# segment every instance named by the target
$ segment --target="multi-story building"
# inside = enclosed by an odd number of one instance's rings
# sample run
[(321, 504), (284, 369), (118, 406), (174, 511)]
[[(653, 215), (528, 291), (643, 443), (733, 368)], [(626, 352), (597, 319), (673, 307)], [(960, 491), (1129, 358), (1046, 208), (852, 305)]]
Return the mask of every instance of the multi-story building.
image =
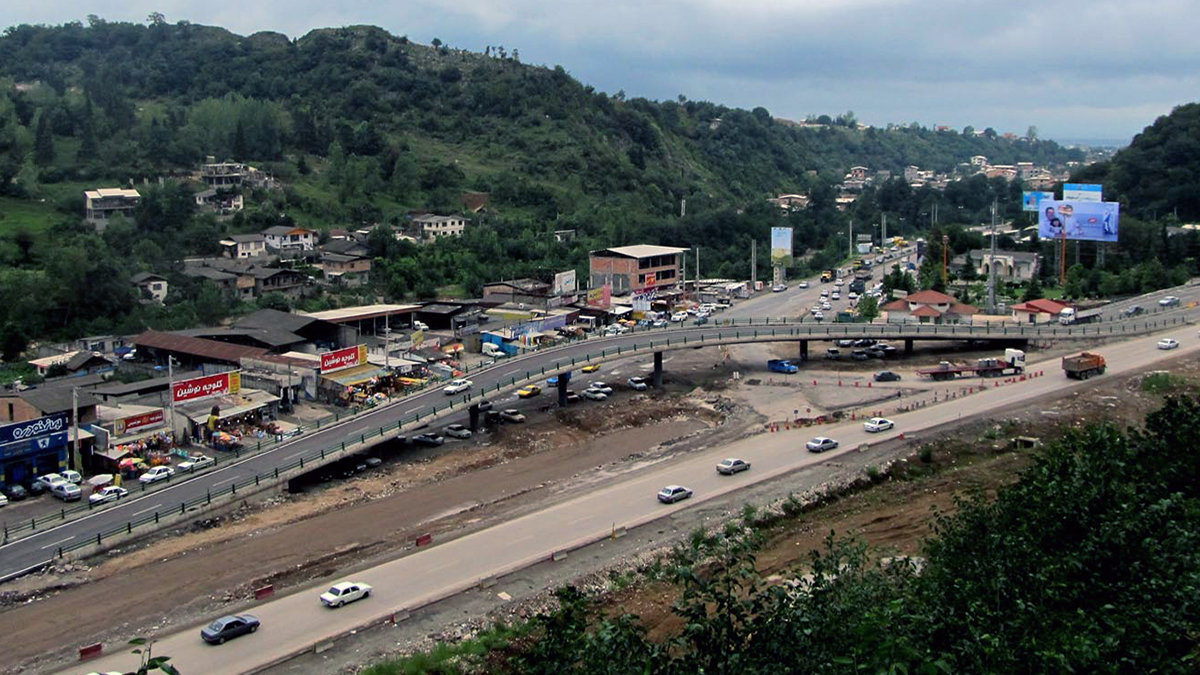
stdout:
[(590, 288), (598, 288), (611, 283), (612, 295), (618, 295), (653, 288), (675, 287), (681, 280), (681, 256), (688, 249), (650, 245), (637, 245), (598, 250), (590, 252)]
[(282, 251), (294, 251), (298, 250), (309, 251), (314, 249), (319, 235), (316, 231), (300, 227), (279, 225), (268, 228), (262, 232), (268, 247)]
[(166, 278), (156, 274), (145, 272), (140, 272), (132, 276), (130, 280), (132, 284), (139, 288), (145, 296), (154, 301), (160, 303), (164, 302), (168, 292), (168, 282)]
[(136, 189), (109, 188), (102, 188), (85, 191), (86, 204), (85, 221), (100, 230), (104, 229), (111, 218), (119, 214), (132, 222), (135, 216), (135, 212), (140, 202), (140, 195)]
[(461, 236), (468, 221), (463, 216), (447, 216), (431, 214), (426, 214), (413, 219), (414, 224), (420, 231), (424, 239), (432, 239), (450, 236)]
[(335, 283), (347, 286), (358, 286), (363, 284), (367, 281), (371, 268), (371, 259), (364, 256), (334, 253), (325, 253), (321, 258), (320, 265), (328, 279)]
[(234, 259), (245, 259), (257, 257), (266, 254), (266, 237), (262, 234), (236, 234), (224, 239), (219, 242), (223, 249), (223, 256)]
[(228, 162), (215, 162), (214, 158), (210, 156), (207, 162), (201, 165), (200, 176), (202, 181), (210, 188), (240, 188), (246, 179), (247, 167), (240, 163)]

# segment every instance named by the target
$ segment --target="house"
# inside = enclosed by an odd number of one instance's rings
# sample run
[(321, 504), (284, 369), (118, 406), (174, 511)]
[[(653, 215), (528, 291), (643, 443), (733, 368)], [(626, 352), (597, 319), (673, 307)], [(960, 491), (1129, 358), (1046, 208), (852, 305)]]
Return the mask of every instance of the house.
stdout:
[(988, 166), (988, 161), (986, 156), (978, 155), (980, 156), (971, 156), (970, 161), (971, 166), (976, 167), (984, 167)]
[(970, 259), (978, 275), (985, 277), (989, 276), (994, 265), (996, 273), (996, 279), (1003, 281), (1026, 282), (1032, 279), (1037, 273), (1041, 257), (1035, 252), (1011, 251), (997, 251), (994, 256), (990, 250), (977, 249), (969, 252)]
[(1024, 302), (1012, 306), (1011, 310), (1014, 321), (1023, 325), (1031, 325), (1049, 323), (1057, 320), (1062, 310), (1068, 308), (1070, 305), (1048, 299), (1038, 299)]
[(465, 228), (467, 221), (463, 216), (447, 216), (431, 214), (424, 214), (413, 219), (414, 226), (418, 228), (423, 238), (427, 240), (451, 236), (461, 236)]
[(369, 257), (370, 253), (370, 249), (367, 243), (350, 237), (342, 239), (332, 239), (321, 246), (321, 250), (327, 253), (331, 253), (351, 256), (364, 257)]
[(267, 253), (265, 236), (261, 234), (235, 234), (219, 242), (223, 249), (223, 256), (234, 259), (244, 259), (257, 257)]
[(520, 303), (543, 308), (547, 307), (551, 296), (551, 284), (534, 279), (524, 278), (490, 283), (483, 286), (483, 301), (488, 302), (511, 303)]
[(201, 181), (211, 189), (220, 188), (239, 188), (245, 182), (247, 174), (247, 167), (240, 163), (228, 162), (215, 162), (215, 158), (208, 156), (208, 162), (201, 165), (200, 172)]
[(490, 197), (489, 193), (481, 192), (465, 192), (459, 197), (464, 211), (472, 213), (477, 213), (486, 207)]
[(107, 188), (85, 191), (86, 204), (85, 209), (85, 222), (94, 226), (97, 230), (102, 231), (113, 217), (120, 215), (132, 222), (137, 208), (140, 203), (140, 193), (134, 189)]
[(325, 273), (327, 279), (346, 286), (359, 286), (367, 282), (371, 268), (371, 259), (365, 256), (334, 253), (324, 253), (321, 257), (319, 266)]
[(308, 281), (308, 276), (295, 270), (278, 268), (265, 268), (257, 267), (251, 269), (249, 273), (255, 280), (254, 294), (257, 299), (270, 292), (279, 292), (291, 299), (296, 299), (300, 298)]
[(114, 364), (98, 352), (80, 350), (32, 360), (28, 363), (34, 367), (38, 375), (46, 377), (55, 366), (62, 366), (68, 375), (81, 375), (111, 371)]
[(147, 297), (155, 302), (161, 303), (165, 300), (168, 290), (168, 283), (166, 278), (156, 274), (145, 272), (140, 272), (132, 276), (130, 280), (132, 284), (140, 289), (143, 297)]
[(861, 180), (865, 180), (867, 177), (868, 167), (856, 166), (851, 168), (848, 177), (852, 179)]
[(213, 213), (220, 217), (226, 217), (244, 209), (244, 200), (241, 194), (222, 193), (210, 188), (195, 195), (195, 202), (200, 212)]
[[(182, 272), (185, 276), (210, 282), (230, 296), (242, 297), (243, 293), (239, 284), (239, 276), (207, 265), (197, 265), (187, 264)], [(249, 284), (251, 292), (255, 286), (252, 279)]]
[(649, 245), (636, 245), (592, 251), (589, 256), (590, 280), (589, 288), (597, 289), (610, 284), (612, 296), (648, 289), (670, 288), (681, 282), (681, 257), (689, 249)]
[(268, 247), (281, 251), (310, 251), (315, 248), (318, 238), (318, 232), (303, 227), (279, 225), (268, 228), (262, 232)]
[(973, 315), (979, 314), (979, 310), (973, 306), (960, 303), (952, 296), (934, 290), (923, 290), (909, 295), (904, 298), (894, 300), (880, 307), (884, 314), (886, 321), (893, 322), (951, 324), (956, 323), (969, 323)]
[(921, 181), (921, 170), (916, 165), (910, 165), (905, 167), (903, 175), (905, 182), (912, 184)]
[(771, 203), (776, 205), (785, 211), (791, 211), (802, 210), (806, 208), (809, 202), (809, 198), (805, 195), (795, 194), (784, 194), (768, 200)]

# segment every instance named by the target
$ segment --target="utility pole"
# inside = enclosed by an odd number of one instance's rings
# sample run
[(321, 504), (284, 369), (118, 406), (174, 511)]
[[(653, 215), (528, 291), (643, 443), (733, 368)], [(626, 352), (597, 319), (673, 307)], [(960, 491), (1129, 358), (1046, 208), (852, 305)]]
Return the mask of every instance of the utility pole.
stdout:
[(854, 245), (853, 222), (852, 218), (849, 222), (849, 256), (852, 260), (854, 257)]
[(169, 401), (170, 419), (168, 425), (173, 437), (175, 432), (175, 397), (174, 392), (173, 363), (174, 357), (168, 354), (168, 369), (169, 387), (168, 391)]
[(756, 289), (756, 240), (752, 238), (751, 265), (751, 293)]
[(73, 437), (73, 447), (69, 463), (69, 468), (73, 470), (78, 470), (81, 468), (79, 446), (79, 430), (78, 407), (78, 387), (72, 387), (72, 407)]
[(949, 239), (948, 235), (942, 235), (942, 270), (943, 284), (948, 284), (948, 257)]
[(988, 284), (988, 308), (989, 314), (995, 314), (996, 305), (995, 300), (996, 251), (997, 203), (995, 199), (992, 206), (991, 252), (990, 257)]
[(881, 230), (881, 238), (880, 245), (882, 248), (887, 238), (886, 231), (886, 213), (882, 213)]
[(697, 245), (695, 253), (695, 267), (696, 289), (698, 295), (699, 289), (699, 285), (701, 280), (700, 269), (700, 247)]

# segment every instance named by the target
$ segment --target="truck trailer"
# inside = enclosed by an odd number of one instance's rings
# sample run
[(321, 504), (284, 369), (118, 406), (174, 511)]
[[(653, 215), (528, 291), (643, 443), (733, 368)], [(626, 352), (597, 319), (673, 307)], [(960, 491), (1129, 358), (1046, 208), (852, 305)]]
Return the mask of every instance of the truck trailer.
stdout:
[(1060, 311), (1059, 318), (1060, 325), (1068, 325), (1092, 323), (1100, 320), (1103, 312), (1103, 308), (1098, 308), (1087, 310), (1080, 310), (1074, 307), (1067, 307)]
[(956, 366), (944, 360), (937, 368), (923, 369), (917, 371), (918, 375), (939, 381), (953, 379), (964, 376), (995, 377), (1022, 373), (1025, 367), (1026, 359), (1025, 353), (1021, 350), (1008, 348), (1003, 358), (989, 358), (979, 359), (975, 365)]
[(1104, 374), (1106, 367), (1106, 362), (1103, 356), (1094, 353), (1084, 352), (1079, 355), (1062, 357), (1062, 368), (1068, 378), (1084, 380), (1096, 375)]

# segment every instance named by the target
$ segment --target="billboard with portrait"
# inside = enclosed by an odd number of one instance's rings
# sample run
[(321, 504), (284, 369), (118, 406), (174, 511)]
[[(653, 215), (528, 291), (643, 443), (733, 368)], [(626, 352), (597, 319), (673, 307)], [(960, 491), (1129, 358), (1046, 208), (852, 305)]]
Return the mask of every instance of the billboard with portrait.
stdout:
[(772, 265), (786, 267), (790, 267), (793, 262), (793, 228), (785, 227), (773, 227), (771, 230), (771, 240), (770, 257)]
[(1027, 212), (1037, 212), (1039, 203), (1043, 200), (1054, 200), (1054, 192), (1030, 191), (1024, 191), (1022, 199), (1022, 211)]
[(1044, 239), (1063, 239), (1116, 242), (1118, 238), (1119, 224), (1119, 202), (1044, 200), (1039, 203), (1039, 236)]
[(1096, 184), (1080, 184), (1064, 183), (1062, 201), (1083, 201), (1098, 202), (1102, 201), (1102, 185)]

